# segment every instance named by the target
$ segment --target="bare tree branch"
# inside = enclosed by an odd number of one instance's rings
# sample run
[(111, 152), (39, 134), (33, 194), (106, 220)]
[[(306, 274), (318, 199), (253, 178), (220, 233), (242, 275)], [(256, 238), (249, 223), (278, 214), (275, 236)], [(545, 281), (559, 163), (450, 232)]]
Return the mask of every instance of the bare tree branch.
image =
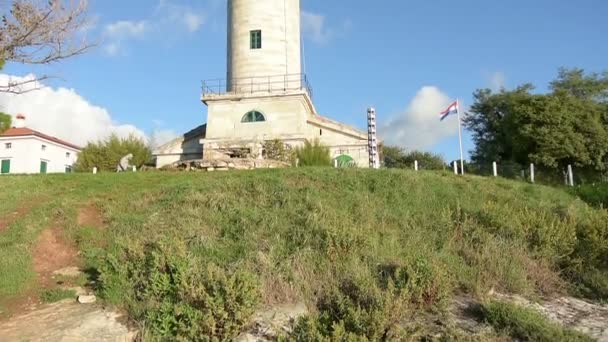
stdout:
[(9, 79), (6, 84), (0, 84), (0, 93), (22, 94), (41, 89), (42, 87), (40, 82), (51, 78), (50, 76), (44, 75), (44, 76), (23, 80), (24, 79), (14, 80)]
[[(9, 62), (37, 65), (55, 63), (82, 54), (94, 45), (87, 42), (85, 35), (88, 22), (86, 15), (87, 5), (87, 0), (13, 0), (11, 4), (3, 6), (0, 24), (0, 63)], [(49, 78), (48, 76), (43, 76), (33, 80), (23, 81), (0, 85), (0, 92), (13, 93), (17, 94), (33, 90), (31, 84)]]

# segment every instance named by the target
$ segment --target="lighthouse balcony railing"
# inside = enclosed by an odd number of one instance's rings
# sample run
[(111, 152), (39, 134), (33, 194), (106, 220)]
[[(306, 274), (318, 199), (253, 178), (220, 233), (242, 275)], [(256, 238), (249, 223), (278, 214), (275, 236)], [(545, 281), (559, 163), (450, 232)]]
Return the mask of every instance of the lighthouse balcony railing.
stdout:
[(313, 97), (313, 91), (309, 81), (305, 74), (287, 74), (283, 75), (259, 76), (243, 78), (221, 79), (206, 80), (202, 82), (202, 94), (203, 98), (225, 95), (240, 95), (265, 93), (270, 94), (283, 94), (298, 91), (306, 91), (311, 98)]

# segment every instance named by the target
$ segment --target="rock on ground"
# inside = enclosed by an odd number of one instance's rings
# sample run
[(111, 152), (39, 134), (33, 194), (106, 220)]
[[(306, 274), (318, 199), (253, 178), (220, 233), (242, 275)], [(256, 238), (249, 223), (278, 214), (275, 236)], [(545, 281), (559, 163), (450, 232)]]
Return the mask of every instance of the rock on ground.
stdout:
[(533, 303), (524, 298), (519, 296), (496, 294), (495, 296), (499, 299), (507, 301), (536, 310), (548, 318), (564, 326), (575, 330), (585, 334), (601, 342), (608, 342), (608, 306), (591, 303), (571, 297), (562, 297), (549, 300), (539, 303)]
[(120, 321), (121, 315), (115, 312), (107, 311), (96, 305), (81, 305), (72, 300), (65, 300), (57, 303), (46, 305), (36, 310), (13, 317), (6, 321), (0, 321), (0, 341), (34, 341), (57, 342), (96, 341), (128, 342), (133, 341), (137, 335), (136, 331), (130, 329)]
[(247, 342), (254, 341), (258, 342), (273, 341), (279, 336), (290, 332), (293, 323), (299, 318), (307, 314), (308, 312), (306, 305), (302, 303), (278, 306), (268, 310), (259, 312), (254, 315), (253, 323), (250, 328), (234, 340), (238, 342)]
[(73, 266), (69, 266), (52, 272), (53, 275), (56, 275), (68, 277), (77, 277), (83, 274), (79, 267)]

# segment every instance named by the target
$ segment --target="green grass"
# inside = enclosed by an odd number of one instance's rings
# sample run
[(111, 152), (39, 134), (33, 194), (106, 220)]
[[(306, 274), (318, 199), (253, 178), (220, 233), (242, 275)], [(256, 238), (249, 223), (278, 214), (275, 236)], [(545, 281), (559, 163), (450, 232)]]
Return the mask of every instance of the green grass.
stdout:
[(53, 289), (46, 289), (41, 292), (40, 296), (43, 302), (48, 303), (54, 303), (66, 299), (76, 299), (76, 291), (69, 289), (65, 289), (55, 288)]
[(485, 320), (497, 330), (507, 334), (516, 339), (522, 341), (557, 342), (562, 341), (566, 342), (583, 341), (593, 341), (593, 339), (573, 330), (567, 329), (547, 320), (544, 316), (534, 310), (503, 302), (493, 301), (484, 304), (482, 310)]
[(586, 184), (578, 186), (571, 191), (578, 196), (583, 200), (591, 205), (601, 208), (608, 209), (608, 183), (599, 183), (595, 184)]
[[(188, 338), (189, 326), (197, 326), (197, 331), (223, 339), (232, 336), (245, 322), (253, 307), (303, 300), (318, 309), (319, 315), (308, 316), (298, 332), (319, 337), (340, 336), (384, 336), (400, 334), (395, 322), (417, 310), (442, 310), (455, 292), (479, 297), (490, 289), (531, 297), (568, 291), (596, 299), (608, 298), (608, 212), (590, 207), (564, 190), (506, 180), (471, 176), (457, 177), (447, 172), (413, 172), (394, 170), (304, 168), (225, 173), (174, 173), (80, 174), (46, 177), (0, 177), (1, 196), (20, 203), (30, 198), (27, 189), (46, 195), (49, 200), (0, 235), (0, 275), (0, 297), (17, 296), (33, 284), (30, 253), (40, 231), (58, 220), (69, 237), (78, 244), (92, 277), (97, 278), (98, 294), (108, 302), (124, 306), (135, 320), (145, 321), (151, 335)], [(79, 207), (91, 202), (103, 212), (106, 228), (79, 227), (76, 220)]]

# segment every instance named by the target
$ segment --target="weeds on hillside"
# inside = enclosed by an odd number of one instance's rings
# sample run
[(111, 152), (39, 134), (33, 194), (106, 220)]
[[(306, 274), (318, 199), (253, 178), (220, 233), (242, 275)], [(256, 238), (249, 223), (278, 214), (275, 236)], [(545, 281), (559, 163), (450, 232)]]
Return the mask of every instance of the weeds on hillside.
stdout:
[[(79, 244), (104, 299), (127, 308), (131, 316), (145, 327), (149, 337), (170, 339), (211, 334), (221, 340), (236, 336), (256, 308), (288, 301), (305, 300), (314, 312), (298, 324), (297, 334), (327, 338), (342, 336), (364, 338), (401, 335), (398, 319), (423, 310), (442, 311), (456, 291), (474, 296), (486, 293), (490, 289), (527, 296), (550, 295), (572, 290), (591, 298), (608, 300), (608, 212), (589, 207), (562, 190), (498, 179), (455, 177), (449, 173), (357, 170), (352, 169), (302, 168), (219, 174), (161, 174), (157, 173), (78, 175), (45, 179), (44, 188), (62, 194), (52, 206), (12, 225), (0, 238), (3, 248), (0, 252), (0, 283), (0, 295), (22, 287), (29, 262), (20, 246), (35, 241), (37, 227), (47, 227), (50, 209), (68, 215), (77, 214), (69, 209), (96, 197), (108, 227), (102, 230), (75, 226), (66, 233)], [(19, 188), (36, 188), (42, 178), (17, 178)], [(8, 185), (0, 195), (6, 201), (19, 191)], [(19, 264), (14, 261), (16, 254), (24, 261)], [(0, 212), (9, 212), (12, 208), (0, 208)]]
[(313, 141), (306, 140), (304, 145), (296, 149), (296, 155), (299, 161), (299, 166), (332, 166), (332, 160), (330, 154), (330, 148), (320, 143), (321, 142), (317, 139)]
[(402, 325), (408, 314), (412, 314), (416, 310), (429, 310), (442, 307), (450, 296), (452, 283), (442, 268), (421, 257), (403, 265), (392, 264), (380, 265), (375, 272), (367, 272), (360, 270), (358, 276), (347, 275), (322, 293), (316, 303), (318, 313), (300, 319), (295, 326), (291, 337), (298, 341), (315, 341), (330, 340), (335, 341), (368, 340), (372, 341), (387, 340), (397, 340), (405, 338), (407, 334)]
[(589, 184), (584, 184), (577, 187), (572, 190), (572, 192), (586, 202), (593, 206), (604, 209), (608, 209), (608, 182), (603, 183)]
[(593, 339), (573, 330), (563, 328), (560, 326), (547, 320), (544, 316), (534, 310), (503, 302), (496, 301), (492, 301), (482, 305), (482, 314), (484, 319), (498, 331), (505, 333), (518, 340), (523, 341), (554, 342), (558, 341), (571, 342), (580, 341), (591, 342)]
[(65, 289), (55, 288), (53, 289), (47, 289), (42, 291), (40, 295), (41, 300), (46, 303), (54, 303), (66, 299), (76, 299), (76, 294), (75, 290), (69, 289)]
[(142, 250), (136, 250), (126, 247), (122, 252), (124, 257), (119, 260), (109, 256), (101, 268), (101, 291), (104, 297), (112, 302), (125, 304), (138, 320), (142, 321), (154, 336), (192, 341), (204, 341), (211, 340), (228, 341), (241, 331), (253, 313), (259, 299), (257, 284), (254, 277), (247, 272), (226, 270), (211, 264), (206, 265), (199, 263), (178, 244), (167, 242), (147, 244)]

